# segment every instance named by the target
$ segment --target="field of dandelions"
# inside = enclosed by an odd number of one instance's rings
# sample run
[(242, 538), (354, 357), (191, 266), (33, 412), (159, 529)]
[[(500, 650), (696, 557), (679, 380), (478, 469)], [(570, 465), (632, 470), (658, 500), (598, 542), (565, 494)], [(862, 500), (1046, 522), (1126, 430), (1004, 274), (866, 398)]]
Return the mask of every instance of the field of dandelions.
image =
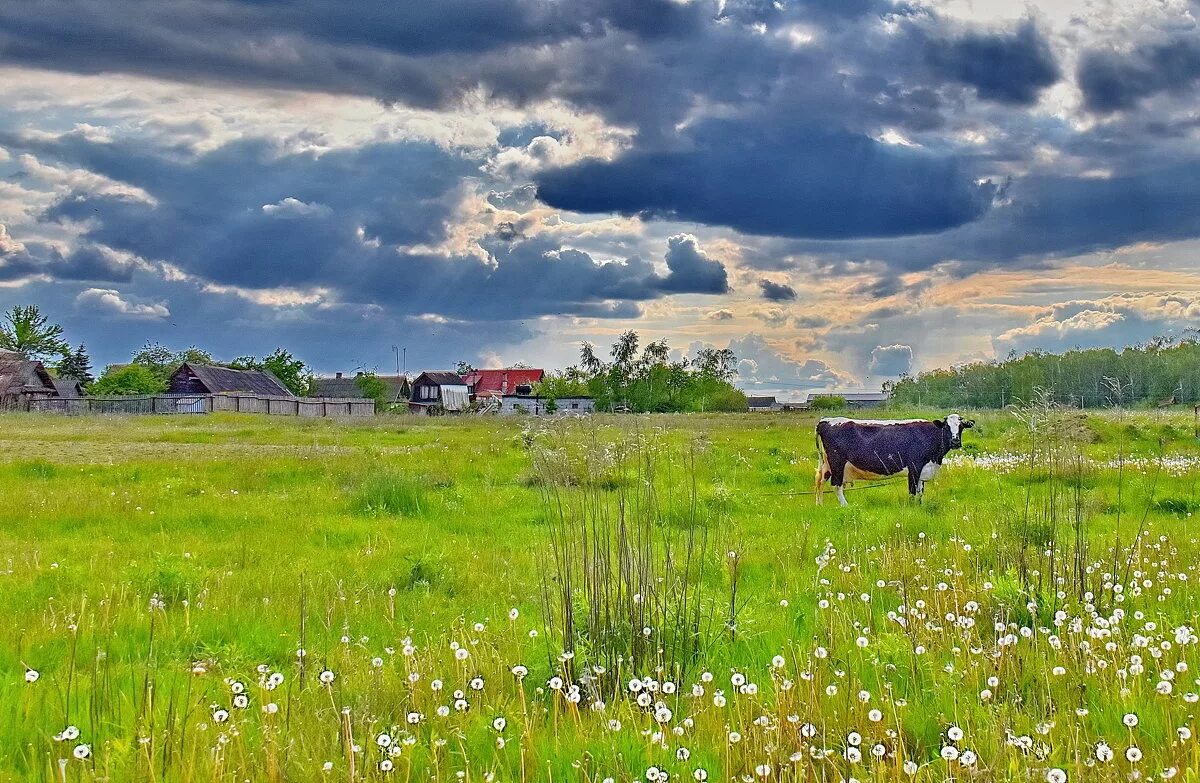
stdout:
[(904, 480), (850, 490), (850, 508), (813, 504), (814, 419), (797, 415), (625, 417), (556, 423), (516, 419), (308, 421), (247, 416), (104, 418), (0, 415), (0, 781), (587, 781), (1085, 781), (1194, 778), (1200, 763), (1200, 648), (1197, 637), (1200, 449), (1189, 413), (1032, 409), (984, 414), (919, 504), (908, 499)]

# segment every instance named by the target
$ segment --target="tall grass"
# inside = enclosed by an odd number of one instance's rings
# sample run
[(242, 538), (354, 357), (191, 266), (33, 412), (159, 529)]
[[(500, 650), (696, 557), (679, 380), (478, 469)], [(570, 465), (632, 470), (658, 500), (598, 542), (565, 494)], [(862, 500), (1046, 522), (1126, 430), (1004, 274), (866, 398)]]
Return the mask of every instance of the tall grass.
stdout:
[(569, 673), (594, 667), (640, 674), (656, 670), (678, 678), (698, 659), (706, 627), (711, 629), (714, 605), (704, 600), (702, 588), (713, 576), (711, 548), (719, 527), (716, 515), (698, 501), (695, 447), (676, 443), (659, 430), (635, 428), (603, 437), (595, 425), (564, 422), (544, 433), (532, 449), (549, 535), (541, 575), (543, 612), (553, 649), (564, 653)]

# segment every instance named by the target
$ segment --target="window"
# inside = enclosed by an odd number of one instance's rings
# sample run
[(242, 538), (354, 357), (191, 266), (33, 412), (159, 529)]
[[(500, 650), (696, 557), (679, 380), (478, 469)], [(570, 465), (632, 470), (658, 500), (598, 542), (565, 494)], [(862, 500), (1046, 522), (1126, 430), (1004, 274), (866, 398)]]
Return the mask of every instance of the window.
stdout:
[(579, 407), (579, 403), (575, 402), (576, 403), (571, 403), (571, 408), (574, 409), (578, 409)]

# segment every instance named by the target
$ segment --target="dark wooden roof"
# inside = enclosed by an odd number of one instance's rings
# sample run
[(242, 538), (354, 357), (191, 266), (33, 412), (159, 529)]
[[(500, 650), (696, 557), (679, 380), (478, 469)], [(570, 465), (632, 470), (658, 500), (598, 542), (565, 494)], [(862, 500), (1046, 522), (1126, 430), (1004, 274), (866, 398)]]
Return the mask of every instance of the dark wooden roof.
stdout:
[(463, 378), (453, 371), (424, 371), (413, 381), (414, 385), (424, 379), (428, 382), (435, 385), (467, 385)]
[(777, 403), (775, 396), (748, 396), (747, 401), (748, 407), (766, 407), (774, 405)]
[(184, 363), (172, 376), (172, 381), (181, 374), (189, 372), (196, 377), (207, 391), (214, 394), (231, 393), (242, 393), (269, 396), (294, 396), (291, 391), (270, 372), (263, 370), (239, 370), (211, 365)]

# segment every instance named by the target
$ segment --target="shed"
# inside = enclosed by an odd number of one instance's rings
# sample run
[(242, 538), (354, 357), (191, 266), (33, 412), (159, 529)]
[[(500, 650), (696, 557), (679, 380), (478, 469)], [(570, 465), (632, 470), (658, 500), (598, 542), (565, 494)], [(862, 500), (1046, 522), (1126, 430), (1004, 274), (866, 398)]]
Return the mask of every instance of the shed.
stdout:
[(62, 398), (82, 398), (84, 394), (81, 381), (73, 377), (68, 376), (52, 378), (52, 381), (58, 396)]
[(15, 408), (21, 410), (30, 410), (30, 402), (59, 396), (52, 378), (41, 362), (24, 359), (21, 355), (10, 351), (3, 351), (0, 355), (0, 408)]
[(293, 397), (296, 396), (271, 373), (265, 370), (237, 370), (220, 366), (197, 364), (185, 362), (172, 375), (169, 380), (169, 394), (212, 394), (278, 396)]
[[(359, 387), (357, 380), (363, 373), (357, 373), (349, 375), (338, 372), (332, 377), (321, 377), (315, 378), (315, 396), (326, 398), (362, 398), (362, 391)], [(388, 387), (388, 401), (395, 402), (409, 399), (411, 394), (410, 381), (405, 375), (377, 375), (374, 376)]]
[(414, 379), (411, 387), (412, 395), (409, 401), (410, 411), (416, 413), (436, 414), (443, 412), (459, 412), (465, 410), (470, 402), (469, 387), (458, 374), (452, 371), (424, 371)]

